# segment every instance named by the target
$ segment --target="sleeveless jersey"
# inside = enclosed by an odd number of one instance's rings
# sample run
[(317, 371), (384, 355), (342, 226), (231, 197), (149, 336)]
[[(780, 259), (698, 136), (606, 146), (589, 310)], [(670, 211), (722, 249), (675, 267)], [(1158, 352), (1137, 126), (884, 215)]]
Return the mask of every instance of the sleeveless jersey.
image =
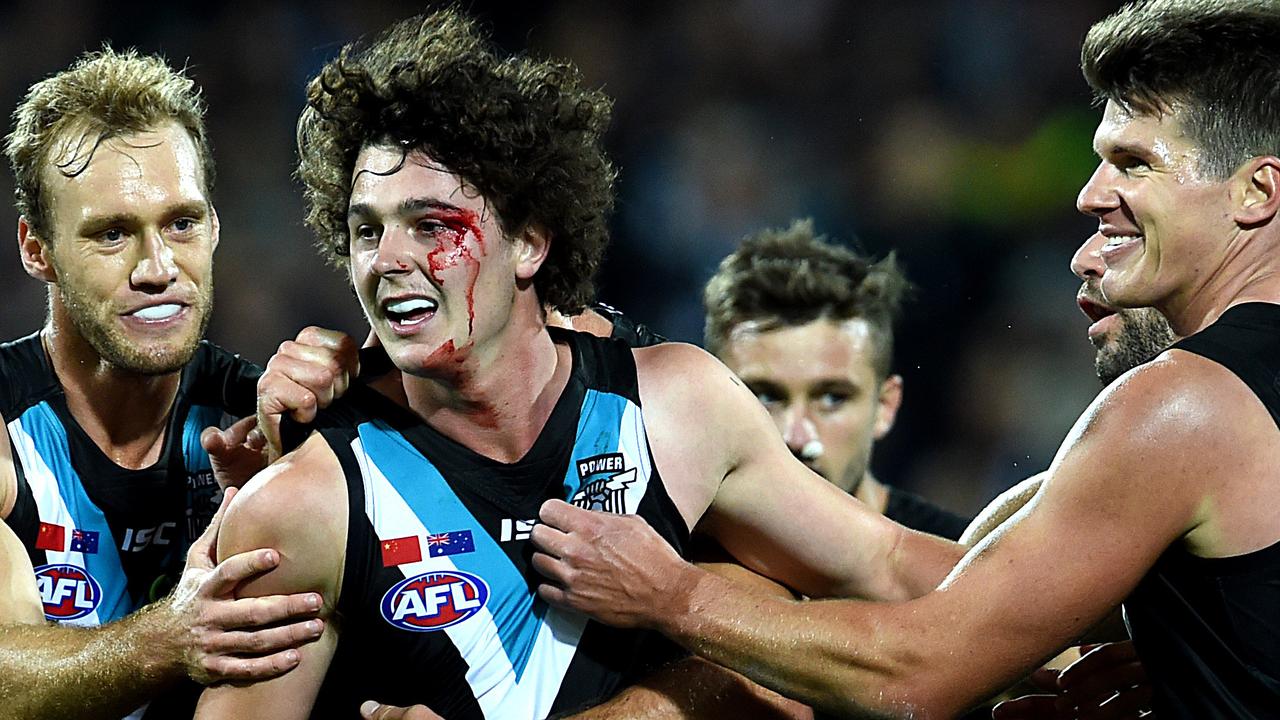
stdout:
[(335, 620), (341, 639), (312, 717), (357, 718), (359, 703), (370, 698), (399, 705), (421, 703), (450, 720), (477, 718), (540, 718), (599, 702), (638, 679), (675, 648), (653, 633), (614, 629), (547, 605), (535, 595), (541, 576), (532, 568), (529, 535), (543, 501), (556, 497), (593, 510), (640, 515), (680, 551), (688, 543), (688, 531), (654, 467), (646, 438), (631, 349), (624, 343), (553, 329), (553, 337), (571, 347), (573, 366), (569, 380), (540, 435), (524, 458), (511, 465), (488, 459), (436, 432), (412, 414), (367, 388), (354, 387), (345, 400), (353, 428), (320, 431), (339, 457), (347, 479), (349, 513), (345, 568)]
[[(0, 346), (0, 414), (7, 424), (18, 480), (16, 504), (6, 520), (29, 552), (47, 619), (64, 624), (90, 626), (114, 621), (167, 594), (182, 572), (188, 545), (207, 527), (221, 499), (208, 457), (199, 444), (199, 433), (209, 425), (225, 425), (227, 417), (254, 413), (258, 367), (204, 341), (183, 371), (159, 459), (152, 467), (136, 470), (121, 468), (106, 456), (70, 414), (62, 388), (36, 334)], [(157, 712), (164, 701), (156, 701), (150, 717), (180, 717), (172, 711)], [(192, 682), (184, 694), (194, 696)]]
[[(1259, 551), (1227, 558), (1202, 558), (1176, 545), (1166, 551), (1124, 604), (1125, 614), (1134, 641), (1155, 690), (1154, 708), (1159, 718), (1256, 720), (1280, 717), (1280, 542)], [(1232, 371), (1257, 395), (1280, 427), (1280, 304), (1252, 303), (1230, 307), (1214, 324), (1172, 346), (1211, 359)]]

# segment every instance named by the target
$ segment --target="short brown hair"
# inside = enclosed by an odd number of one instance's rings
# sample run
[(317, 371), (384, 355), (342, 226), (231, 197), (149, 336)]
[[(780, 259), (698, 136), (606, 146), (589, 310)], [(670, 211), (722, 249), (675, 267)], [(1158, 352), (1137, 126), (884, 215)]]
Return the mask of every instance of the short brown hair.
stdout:
[(746, 321), (761, 321), (768, 326), (798, 326), (820, 319), (843, 321), (857, 318), (866, 320), (872, 329), (875, 348), (874, 367), (880, 380), (889, 375), (893, 351), (893, 324), (900, 312), (901, 302), (911, 287), (892, 253), (876, 263), (815, 233), (812, 219), (802, 219), (783, 229), (768, 229), (745, 238), (737, 250), (724, 259), (704, 290), (704, 307), (706, 312), (705, 343), (708, 350), (719, 356), (733, 328)]
[(160, 57), (104, 47), (101, 51), (84, 53), (71, 67), (34, 84), (13, 114), (13, 129), (6, 139), (5, 149), (15, 176), (16, 207), (38, 236), (50, 241), (51, 209), (44, 185), (43, 167), (56, 160), (51, 156), (61, 139), (77, 133), (75, 156), (56, 166), (58, 171), (71, 178), (85, 170), (101, 143), (113, 137), (152, 130), (168, 122), (177, 122), (188, 132), (200, 156), (205, 193), (210, 195), (214, 181), (214, 166), (204, 124), (205, 107), (195, 82), (172, 68)]
[(354, 163), (361, 149), (370, 143), (398, 147), (402, 152), (421, 151), (459, 176), (494, 205), (504, 233), (509, 235), (533, 221), (551, 233), (549, 257), (533, 280), (541, 302), (570, 315), (594, 300), (594, 277), (608, 240), (606, 218), (613, 205), (614, 169), (603, 152), (602, 135), (609, 121), (611, 101), (600, 92), (581, 88), (578, 70), (568, 63), (524, 56), (500, 57), (473, 21), (450, 9), (398, 22), (367, 43), (348, 44), (308, 85), (308, 104), (298, 125), (299, 170), (308, 203), (307, 223), (317, 232), (323, 252), (335, 263), (348, 254), (347, 215)]
[(1175, 112), (1188, 135), (1202, 151), (1199, 168), (1207, 175), (1222, 180), (1252, 157), (1280, 154), (1280, 4), (1272, 0), (1145, 0), (1128, 5), (1091, 27), (1082, 48), (1081, 61), (1084, 74), (1099, 101), (1110, 100), (1131, 111), (1152, 115)]

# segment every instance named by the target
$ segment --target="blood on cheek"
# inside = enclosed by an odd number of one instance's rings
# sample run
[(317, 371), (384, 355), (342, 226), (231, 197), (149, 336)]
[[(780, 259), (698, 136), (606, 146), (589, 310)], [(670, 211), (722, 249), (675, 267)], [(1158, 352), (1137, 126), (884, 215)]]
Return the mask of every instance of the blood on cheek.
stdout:
[[(466, 293), (468, 317), (468, 334), (474, 330), (474, 292), (479, 273), (479, 255), (484, 255), (484, 238), (476, 212), (460, 209), (432, 213), (431, 218), (445, 226), (435, 232), (436, 247), (427, 253), (428, 273), (437, 284), (443, 285), (441, 273), (463, 263), (467, 269), (467, 286)], [(468, 236), (475, 239), (475, 247), (467, 242)]]

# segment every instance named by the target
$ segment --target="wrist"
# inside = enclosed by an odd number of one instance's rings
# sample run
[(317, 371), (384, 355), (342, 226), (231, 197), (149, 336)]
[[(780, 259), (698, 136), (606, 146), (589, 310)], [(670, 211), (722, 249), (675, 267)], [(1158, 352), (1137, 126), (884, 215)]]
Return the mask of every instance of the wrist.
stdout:
[(667, 603), (653, 605), (651, 615), (644, 619), (647, 626), (684, 644), (686, 639), (695, 636), (697, 627), (707, 607), (714, 602), (717, 577), (689, 563), (682, 561), (671, 569)]
[(191, 635), (191, 628), (185, 625), (182, 615), (174, 603), (174, 596), (169, 597), (142, 609), (120, 623), (132, 646), (139, 672), (146, 678), (158, 681), (174, 680), (188, 677), (187, 662), (187, 648), (184, 642)]

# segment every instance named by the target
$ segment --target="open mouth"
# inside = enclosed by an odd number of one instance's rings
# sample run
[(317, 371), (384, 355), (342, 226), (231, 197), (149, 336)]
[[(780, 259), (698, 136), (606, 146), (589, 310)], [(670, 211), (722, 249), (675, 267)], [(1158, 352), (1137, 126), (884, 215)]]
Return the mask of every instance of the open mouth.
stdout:
[(1140, 235), (1108, 235), (1106, 243), (1101, 247), (1099, 251), (1104, 260), (1117, 257), (1141, 245), (1144, 240), (1144, 236)]
[(140, 308), (125, 314), (125, 316), (147, 323), (160, 323), (176, 318), (187, 306), (180, 303), (163, 303)]
[(1096, 322), (1117, 313), (1116, 309), (1106, 306), (1084, 297), (1077, 297), (1077, 303), (1081, 310), (1091, 321)]
[(383, 302), (383, 311), (386, 316), (394, 325), (404, 328), (416, 326), (424, 322), (434, 315), (439, 304), (434, 300), (422, 297), (409, 297), (411, 298), (391, 299)]

